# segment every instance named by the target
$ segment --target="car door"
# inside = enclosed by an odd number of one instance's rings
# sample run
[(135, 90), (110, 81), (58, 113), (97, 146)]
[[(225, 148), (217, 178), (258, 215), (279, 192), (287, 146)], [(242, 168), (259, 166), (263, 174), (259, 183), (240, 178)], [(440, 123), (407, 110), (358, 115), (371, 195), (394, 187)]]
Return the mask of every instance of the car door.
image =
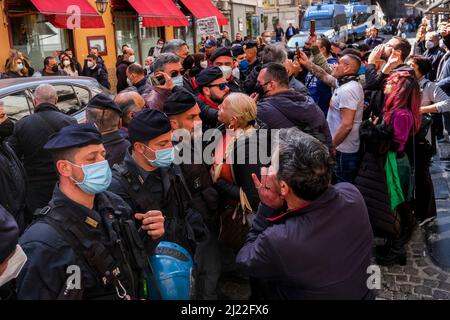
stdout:
[(4, 104), (5, 112), (11, 120), (15, 122), (18, 121), (24, 117), (30, 115), (33, 111), (33, 105), (30, 94), (27, 90), (23, 90), (13, 93), (9, 94), (1, 98), (0, 99)]

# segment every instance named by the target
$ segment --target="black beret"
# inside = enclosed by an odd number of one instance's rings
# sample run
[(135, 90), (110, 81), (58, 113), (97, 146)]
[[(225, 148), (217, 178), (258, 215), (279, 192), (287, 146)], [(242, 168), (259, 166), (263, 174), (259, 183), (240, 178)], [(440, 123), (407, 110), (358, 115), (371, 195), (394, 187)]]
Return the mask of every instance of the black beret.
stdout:
[(233, 58), (237, 58), (240, 54), (241, 55), (245, 54), (243, 47), (240, 45), (236, 45), (231, 48), (233, 56), (235, 57)]
[(205, 86), (218, 79), (224, 77), (222, 70), (218, 67), (210, 67), (208, 68), (203, 70), (197, 75), (196, 80), (197, 85), (201, 87)]
[(50, 151), (55, 150), (62, 150), (77, 147), (81, 147), (89, 145), (97, 145), (102, 143), (102, 137), (96, 126), (93, 124), (77, 124), (64, 127), (58, 132), (51, 135), (47, 143), (43, 148)]
[(120, 106), (118, 106), (110, 96), (104, 93), (100, 93), (92, 98), (87, 104), (87, 108), (109, 109), (113, 110), (121, 114), (121, 110)]
[(218, 58), (222, 56), (233, 57), (233, 54), (230, 48), (223, 47), (219, 47), (212, 52), (210, 58), (211, 62), (213, 62)]
[(350, 55), (358, 57), (360, 60), (361, 58), (361, 54), (359, 50), (351, 48), (346, 48), (340, 53), (339, 54), (340, 57), (342, 57), (346, 55)]
[(0, 263), (3, 263), (15, 250), (17, 243), (18, 245), (19, 233), (19, 229), (17, 224), (13, 216), (0, 205)]
[(160, 136), (170, 131), (171, 131), (171, 126), (170, 121), (167, 115), (158, 110), (154, 109), (145, 109), (135, 114), (134, 118), (131, 120), (128, 126), (128, 131), (129, 137), (131, 141), (148, 141)]
[(244, 49), (248, 49), (255, 48), (258, 46), (256, 42), (254, 41), (247, 41), (244, 46)]
[(179, 89), (174, 90), (172, 94), (167, 98), (164, 104), (164, 113), (169, 116), (180, 114), (185, 112), (195, 106), (197, 102), (195, 97), (187, 90), (185, 88), (179, 87)]

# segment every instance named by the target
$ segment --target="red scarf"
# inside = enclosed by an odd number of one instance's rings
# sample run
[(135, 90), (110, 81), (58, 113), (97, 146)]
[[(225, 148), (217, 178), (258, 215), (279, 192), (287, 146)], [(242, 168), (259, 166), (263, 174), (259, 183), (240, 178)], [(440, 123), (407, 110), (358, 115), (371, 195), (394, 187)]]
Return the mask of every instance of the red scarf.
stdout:
[(211, 107), (217, 110), (219, 109), (219, 104), (218, 104), (207, 99), (204, 95), (200, 93), (198, 97), (204, 102), (207, 104)]

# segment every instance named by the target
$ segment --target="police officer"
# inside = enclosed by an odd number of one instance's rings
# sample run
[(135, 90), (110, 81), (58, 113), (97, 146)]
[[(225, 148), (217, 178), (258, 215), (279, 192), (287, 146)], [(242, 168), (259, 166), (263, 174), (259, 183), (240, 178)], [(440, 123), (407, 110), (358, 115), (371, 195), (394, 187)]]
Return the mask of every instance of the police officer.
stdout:
[(98, 129), (102, 133), (103, 144), (106, 150), (106, 158), (111, 168), (114, 164), (123, 162), (126, 151), (130, 146), (130, 142), (121, 136), (119, 130), (119, 124), (122, 112), (119, 106), (107, 95), (102, 92), (91, 99), (88, 104), (86, 110), (86, 117), (87, 123), (95, 123)]
[[(18, 241), (29, 258), (17, 280), (18, 299), (122, 299), (145, 298), (145, 279), (143, 269), (147, 268), (144, 262), (153, 251), (157, 241), (164, 233), (164, 219), (160, 211), (143, 211), (134, 215), (125, 202), (116, 195), (106, 191), (111, 181), (111, 171), (106, 160), (101, 135), (92, 123), (65, 127), (58, 133), (52, 136), (44, 148), (52, 153), (59, 177), (59, 182), (55, 187), (53, 196), (48, 206), (41, 211), (38, 218)], [(140, 220), (142, 225), (138, 233), (135, 227), (135, 219)]]
[(217, 284), (220, 276), (221, 264), (218, 241), (218, 232), (220, 224), (218, 214), (218, 194), (214, 187), (210, 174), (202, 159), (202, 123), (200, 117), (200, 109), (194, 96), (185, 89), (174, 92), (169, 96), (164, 105), (165, 112), (169, 117), (173, 131), (173, 141), (179, 141), (175, 148), (180, 156), (183, 162), (180, 166), (192, 197), (192, 204), (201, 214), (210, 232), (210, 236), (206, 242), (198, 245), (194, 259), (197, 264), (198, 271), (198, 275), (196, 283), (196, 298), (208, 300), (217, 299)]
[(146, 212), (150, 210), (160, 210), (166, 219), (165, 229), (166, 234), (163, 240), (179, 244), (192, 254), (195, 250), (196, 244), (205, 240), (208, 232), (200, 213), (192, 207), (189, 191), (179, 166), (173, 164), (174, 158), (174, 150), (172, 142), (170, 121), (165, 114), (155, 109), (145, 109), (135, 115), (128, 127), (130, 139), (132, 146), (127, 153), (123, 164), (114, 166), (113, 179), (110, 190), (124, 199), (135, 212)]
[(200, 73), (196, 78), (196, 82), (198, 86), (199, 90), (198, 100), (199, 106), (202, 112), (200, 116), (203, 122), (203, 129), (214, 128), (218, 126), (218, 112), (219, 106), (230, 92), (230, 89), (221, 69), (217, 67), (210, 67), (200, 72)]
[(240, 92), (242, 91), (240, 87), (241, 85), (239, 79), (233, 76), (233, 70), (237, 65), (234, 59), (232, 50), (229, 48), (219, 47), (212, 53), (210, 58), (214, 67), (218, 67), (222, 70), (224, 78), (227, 80), (230, 92)]

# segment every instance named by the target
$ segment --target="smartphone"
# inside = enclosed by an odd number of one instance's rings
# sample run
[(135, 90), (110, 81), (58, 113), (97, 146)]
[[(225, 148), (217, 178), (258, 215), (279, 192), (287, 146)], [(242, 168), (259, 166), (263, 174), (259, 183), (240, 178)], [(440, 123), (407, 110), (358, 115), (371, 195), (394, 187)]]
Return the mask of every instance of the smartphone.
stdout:
[(158, 75), (160, 76), (152, 76), (151, 78), (151, 82), (153, 86), (161, 86), (165, 85), (166, 81), (164, 76), (162, 75)]
[(311, 20), (310, 23), (310, 36), (314, 36), (316, 31), (316, 27), (315, 20)]

